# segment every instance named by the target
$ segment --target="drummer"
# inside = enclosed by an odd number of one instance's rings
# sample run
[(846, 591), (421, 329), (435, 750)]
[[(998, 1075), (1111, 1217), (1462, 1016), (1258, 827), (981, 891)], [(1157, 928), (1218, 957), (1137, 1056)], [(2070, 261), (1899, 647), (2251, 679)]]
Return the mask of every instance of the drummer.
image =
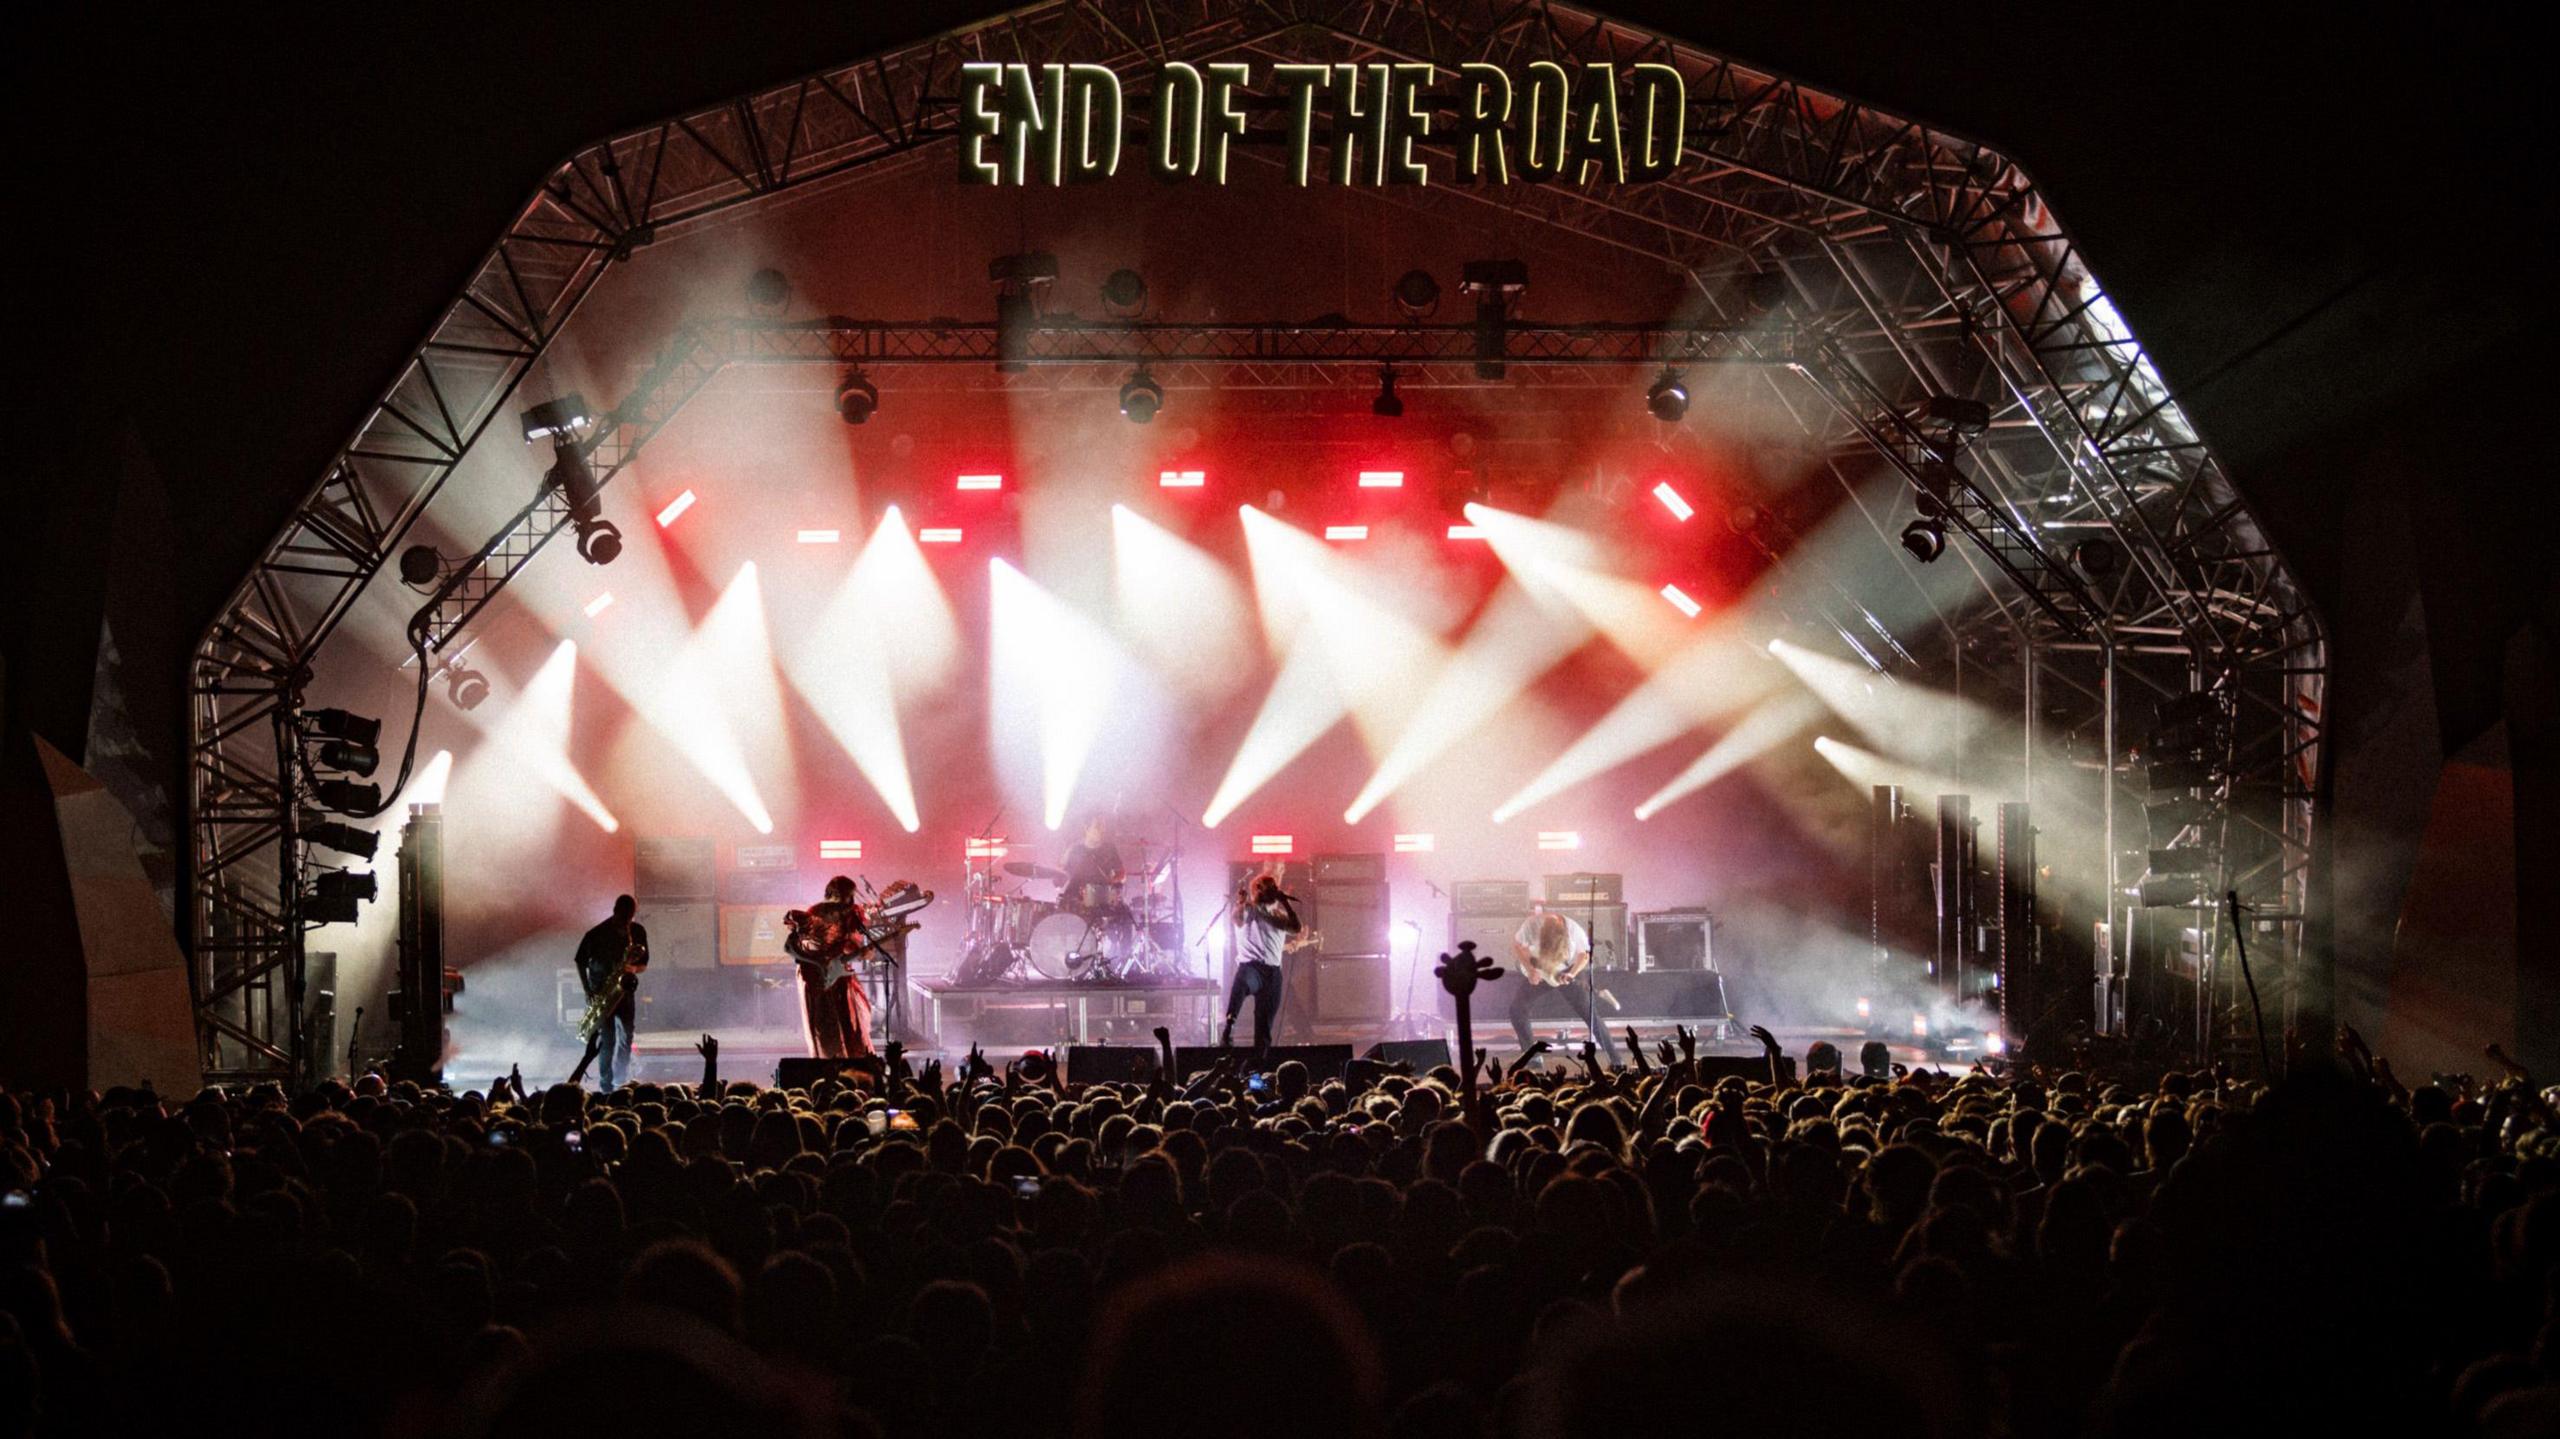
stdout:
[(1120, 885), (1126, 871), (1119, 850), (1109, 836), (1103, 816), (1097, 813), (1088, 822), (1080, 841), (1068, 847), (1060, 864), (1065, 873), (1060, 906), (1074, 912), (1089, 915), (1118, 906)]

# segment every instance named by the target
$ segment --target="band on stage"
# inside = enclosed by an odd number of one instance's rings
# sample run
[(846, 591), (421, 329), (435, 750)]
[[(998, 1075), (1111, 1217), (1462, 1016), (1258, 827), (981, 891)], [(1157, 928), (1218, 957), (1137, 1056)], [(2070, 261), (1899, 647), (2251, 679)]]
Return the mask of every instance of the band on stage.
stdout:
[[(809, 1051), (818, 1058), (858, 1060), (874, 1056), (875, 1005), (863, 977), (876, 972), (901, 991), (905, 983), (907, 936), (920, 926), (909, 917), (931, 903), (934, 894), (905, 879), (873, 892), (850, 875), (830, 878), (818, 903), (785, 913), (785, 951), (797, 967)], [(1319, 943), (1275, 872), (1267, 868), (1240, 885), (1222, 914), (1232, 965), (1219, 1044), (1231, 1047), (1246, 1002), (1252, 1004), (1251, 1045), (1256, 1054), (1267, 1053), (1284, 1018), (1283, 997), (1293, 986), (1294, 954)], [(592, 1065), (608, 1090), (630, 1077), (640, 978), (649, 961), (648, 935), (632, 895), (617, 896), (610, 916), (584, 932), (574, 962), (589, 1003), (579, 1029), (587, 1048), (569, 1082), (578, 1083)], [(1617, 1045), (1599, 1018), (1591, 939), (1584, 926), (1562, 912), (1535, 905), (1510, 940), (1516, 978), (1508, 988), (1507, 1020), (1524, 1052), (1533, 1042), (1531, 1018), (1542, 989), (1559, 989), (1611, 1064), (1618, 1061)], [(1153, 945), (1154, 915), (1143, 924), (1121, 897), (1129, 873), (1103, 819), (1095, 817), (1056, 868), (1010, 865), (1009, 872), (1056, 878), (1061, 890), (1053, 908), (1079, 919), (1097, 957)], [(1293, 1027), (1312, 1031), (1311, 1007), (1301, 995)], [(1160, 860), (1147, 868), (1151, 875), (1167, 868)], [(1094, 973), (1117, 977), (1105, 962)]]

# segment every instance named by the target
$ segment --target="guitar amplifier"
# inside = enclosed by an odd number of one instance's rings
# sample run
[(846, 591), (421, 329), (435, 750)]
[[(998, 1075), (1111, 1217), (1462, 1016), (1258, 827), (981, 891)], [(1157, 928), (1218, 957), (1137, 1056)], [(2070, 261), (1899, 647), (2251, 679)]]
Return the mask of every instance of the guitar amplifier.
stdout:
[(789, 906), (777, 904), (731, 904), (720, 907), (720, 964), (725, 965), (767, 965), (787, 962), (784, 943), (789, 934), (782, 920)]
[(1328, 854), (1313, 856), (1312, 863), (1314, 877), (1320, 883), (1344, 881), (1383, 881), (1385, 877), (1385, 858), (1384, 854)]
[(1451, 886), (1453, 915), (1490, 916), (1509, 916), (1515, 926), (1526, 914), (1530, 906), (1530, 886), (1526, 881), (1490, 880), (1486, 881), (1458, 881)]
[(728, 906), (804, 906), (820, 898), (824, 882), (808, 880), (796, 867), (741, 867), (728, 870), (722, 877), (720, 898)]
[(1578, 872), (1569, 874), (1549, 874), (1543, 877), (1545, 902), (1550, 908), (1568, 908), (1594, 902), (1604, 905), (1623, 901), (1623, 874)]
[(1640, 913), (1634, 916), (1636, 964), (1643, 971), (1684, 970), (1715, 970), (1712, 937), (1712, 919), (1707, 910), (1691, 908)]

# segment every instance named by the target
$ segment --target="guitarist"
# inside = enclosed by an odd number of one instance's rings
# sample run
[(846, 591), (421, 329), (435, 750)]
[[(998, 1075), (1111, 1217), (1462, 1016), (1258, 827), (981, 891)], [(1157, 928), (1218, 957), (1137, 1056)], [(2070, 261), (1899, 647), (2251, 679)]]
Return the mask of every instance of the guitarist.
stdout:
[(860, 949), (867, 940), (864, 920), (851, 877), (840, 875), (828, 880), (822, 901), (807, 910), (793, 910), (784, 917), (792, 935), (787, 947), (799, 965), (806, 1022), (814, 1054), (823, 1058), (860, 1058), (873, 1053), (869, 1035), (869, 996), (862, 985), (851, 981), (837, 960)]
[(1535, 906), (1511, 940), (1517, 975), (1511, 989), (1508, 1017), (1522, 1052), (1526, 1055), (1533, 1043), (1529, 1012), (1541, 986), (1567, 990), (1573, 1007), (1583, 1018), (1610, 1065), (1619, 1063), (1618, 1051), (1607, 1029), (1596, 1021), (1596, 993), (1588, 975), (1592, 954), (1591, 940), (1582, 926), (1562, 913)]
[[(573, 962), (592, 1006), (610, 988), (620, 989), (620, 1000), (608, 1010), (588, 1042), (587, 1059), (597, 1060), (602, 1086), (608, 1093), (628, 1074), (635, 1023), (638, 976), (648, 963), (647, 929), (636, 920), (636, 902), (630, 894), (617, 896), (611, 916), (584, 933)], [(582, 1077), (587, 1063), (582, 1060), (577, 1074)]]
[(855, 899), (855, 881), (839, 875), (828, 882), (823, 901), (809, 909), (789, 911), (784, 918), (790, 933), (784, 947), (798, 965), (812, 1049), (823, 1058), (860, 1058), (872, 1055), (871, 1030), (872, 1001), (864, 985), (854, 977), (851, 962), (871, 953), (889, 961), (897, 973), (889, 994), (894, 1022), (902, 988), (906, 952), (905, 935), (919, 927), (904, 917), (930, 904), (935, 896), (908, 880), (899, 880), (877, 896), (877, 907), (868, 911)]

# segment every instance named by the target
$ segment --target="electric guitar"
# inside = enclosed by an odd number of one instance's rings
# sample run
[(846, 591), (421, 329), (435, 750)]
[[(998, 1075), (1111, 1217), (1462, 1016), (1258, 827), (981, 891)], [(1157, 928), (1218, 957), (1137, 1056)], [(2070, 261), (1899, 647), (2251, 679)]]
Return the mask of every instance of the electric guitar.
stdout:
[(792, 929), (783, 947), (807, 979), (833, 986), (859, 971), (864, 958), (876, 954), (897, 963), (900, 957), (883, 948), (892, 940), (921, 928), (920, 924), (903, 918), (931, 905), (934, 892), (892, 886), (892, 898), (878, 906), (871, 922), (841, 928), (813, 922), (817, 917), (805, 911), (794, 911), (785, 918)]

